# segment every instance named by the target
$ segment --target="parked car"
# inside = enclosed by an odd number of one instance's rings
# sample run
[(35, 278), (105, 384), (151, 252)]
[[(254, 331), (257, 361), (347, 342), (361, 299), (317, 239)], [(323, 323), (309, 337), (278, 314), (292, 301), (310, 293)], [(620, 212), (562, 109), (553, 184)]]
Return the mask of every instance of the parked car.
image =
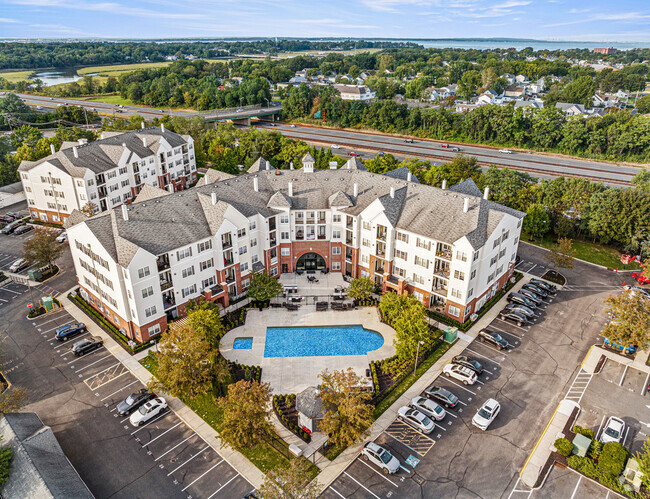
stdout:
[(537, 308), (537, 304), (531, 300), (527, 297), (520, 293), (512, 292), (507, 297), (507, 302), (514, 303), (527, 306), (529, 308), (533, 309)]
[(437, 403), (431, 400), (424, 397), (419, 396), (412, 398), (410, 406), (414, 409), (437, 421), (443, 420), (446, 415), (445, 410)]
[(503, 320), (508, 320), (513, 322), (521, 327), (527, 323), (527, 319), (525, 315), (519, 312), (511, 310), (504, 309), (499, 312), (499, 318)]
[(23, 258), (18, 258), (20, 259), (15, 260), (9, 268), (10, 273), (11, 272), (18, 272), (28, 266), (28, 262)]
[(60, 243), (66, 242), (68, 239), (67, 232), (63, 231), (65, 232), (63, 232), (57, 236), (56, 241)]
[(515, 303), (510, 303), (505, 306), (504, 310), (509, 310), (517, 312), (522, 314), (528, 318), (533, 318), (535, 314), (532, 309), (524, 305), (519, 304)]
[(650, 278), (646, 277), (643, 273), (644, 272), (633, 272), (631, 277), (641, 284), (649, 284), (650, 282)]
[(163, 397), (157, 397), (148, 401), (144, 404), (136, 411), (131, 414), (130, 419), (130, 423), (134, 426), (140, 426), (146, 423), (165, 411), (167, 407), (167, 403)]
[(129, 415), (147, 401), (155, 397), (155, 393), (152, 392), (145, 388), (143, 388), (133, 393), (117, 404), (116, 409), (118, 414), (121, 416)]
[(623, 345), (615, 341), (610, 341), (609, 337), (603, 337), (603, 343), (605, 347), (613, 349), (618, 351), (627, 355), (631, 355), (635, 354), (637, 347), (631, 343), (624, 347)]
[(504, 148), (505, 149), (501, 149), (497, 152), (504, 154), (512, 154), (512, 151), (508, 149)]
[(603, 429), (601, 434), (600, 439), (602, 443), (615, 442), (620, 443), (625, 433), (625, 423), (622, 419), (612, 416), (608, 418), (608, 419), (606, 424)]
[(475, 359), (468, 356), (462, 355), (458, 355), (452, 358), (452, 364), (457, 364), (468, 368), (472, 370), (478, 374), (482, 374), (482, 365)]
[(540, 279), (535, 279), (535, 278), (530, 280), (530, 284), (531, 283), (542, 288), (546, 290), (549, 294), (554, 295), (557, 293), (557, 287), (554, 285)]
[(99, 348), (103, 345), (103, 341), (100, 337), (96, 336), (90, 336), (89, 338), (85, 338), (74, 343), (71, 349), (72, 353), (76, 356), (81, 356), (85, 354), (95, 350)]
[(445, 143), (444, 143), (440, 145), (441, 148), (445, 148), (451, 151), (460, 151), (460, 148), (456, 146)]
[(474, 385), (477, 379), (477, 374), (472, 370), (466, 367), (455, 364), (448, 364), (443, 368), (442, 372), (445, 376), (454, 378), (460, 381), (466, 385)]
[(494, 399), (490, 398), (485, 402), (472, 419), (472, 424), (480, 429), (484, 431), (488, 429), (489, 425), (493, 422), (500, 411), (500, 403)]
[(542, 297), (541, 297), (532, 291), (529, 290), (524, 288), (519, 289), (519, 294), (521, 294), (533, 302), (537, 305), (540, 305), (543, 301)]
[(549, 294), (546, 290), (532, 283), (525, 283), (522, 288), (531, 291), (544, 299), (548, 298)]
[(296, 125), (294, 124), (289, 124), (291, 125), (287, 125), (292, 128), (296, 128)]
[(72, 337), (87, 331), (85, 324), (81, 323), (71, 323), (60, 327), (55, 330), (55, 338), (60, 341), (66, 341)]
[(370, 461), (381, 469), (385, 474), (394, 474), (400, 469), (400, 461), (395, 457), (385, 448), (373, 442), (368, 442), (361, 451), (362, 458), (366, 461)]
[(481, 330), (478, 335), (479, 341), (488, 343), (500, 350), (505, 350), (510, 347), (509, 343), (504, 339), (497, 333), (492, 331), (486, 330)]
[(360, 154), (353, 151), (349, 151), (351, 152), (348, 152), (348, 155), (353, 157), (357, 157), (361, 155)]
[(21, 225), (14, 230), (13, 233), (15, 235), (21, 235), (30, 231), (33, 230), (33, 227), (25, 224), (26, 225)]
[(2, 229), (2, 233), (6, 235), (11, 233), (15, 231), (15, 229), (25, 224), (20, 220), (15, 220), (7, 225)]
[(12, 222), (16, 220), (17, 219), (13, 216), (9, 214), (3, 214), (5, 215), (0, 215), (0, 222), (3, 223), (7, 224)]
[(331, 147), (333, 149), (340, 149), (340, 146), (337, 144), (332, 144)]
[(459, 400), (457, 396), (450, 391), (444, 388), (434, 385), (432, 385), (424, 391), (425, 396), (432, 400), (436, 401), (442, 404), (448, 408), (453, 408), (459, 405)]
[(410, 426), (424, 434), (429, 434), (435, 428), (434, 422), (429, 417), (418, 411), (407, 406), (402, 406), (398, 411), (397, 417)]
[(413, 139), (409, 138), (407, 139), (405, 139), (404, 142), (406, 143), (410, 143), (410, 144), (414, 143)]

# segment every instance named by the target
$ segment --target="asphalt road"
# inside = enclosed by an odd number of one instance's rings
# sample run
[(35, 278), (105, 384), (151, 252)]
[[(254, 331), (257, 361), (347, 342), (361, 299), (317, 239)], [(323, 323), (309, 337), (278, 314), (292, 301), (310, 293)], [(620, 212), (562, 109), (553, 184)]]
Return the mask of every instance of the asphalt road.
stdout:
[[(629, 186), (631, 179), (640, 169), (615, 164), (524, 152), (512, 152), (512, 154), (503, 154), (492, 148), (448, 142), (449, 145), (455, 145), (460, 148), (461, 152), (476, 157), (482, 166), (495, 165), (527, 172), (536, 177), (555, 177), (559, 176), (582, 177), (595, 181), (602, 181), (607, 184)], [(412, 143), (406, 143), (404, 138), (370, 133), (353, 132), (340, 130), (306, 127), (298, 125), (294, 127), (279, 123), (273, 126), (265, 122), (259, 122), (257, 126), (277, 131), (287, 136), (301, 139), (309, 143), (324, 145), (339, 145), (343, 152), (352, 150), (358, 152), (364, 151), (371, 152), (383, 151), (401, 157), (414, 157), (444, 161), (449, 161), (458, 154), (440, 146), (445, 142), (414, 138)]]

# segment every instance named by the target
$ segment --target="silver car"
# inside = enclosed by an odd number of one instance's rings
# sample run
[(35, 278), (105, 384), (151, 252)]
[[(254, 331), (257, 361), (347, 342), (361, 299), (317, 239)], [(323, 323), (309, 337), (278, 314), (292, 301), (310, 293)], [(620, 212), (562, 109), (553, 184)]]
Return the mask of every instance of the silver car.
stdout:
[(410, 426), (424, 434), (428, 434), (432, 432), (435, 426), (433, 421), (430, 418), (419, 411), (406, 406), (403, 406), (398, 411), (398, 418)]
[(446, 412), (440, 405), (433, 401), (424, 397), (419, 396), (413, 398), (411, 402), (411, 407), (415, 409), (429, 417), (438, 421), (443, 420), (446, 415)]

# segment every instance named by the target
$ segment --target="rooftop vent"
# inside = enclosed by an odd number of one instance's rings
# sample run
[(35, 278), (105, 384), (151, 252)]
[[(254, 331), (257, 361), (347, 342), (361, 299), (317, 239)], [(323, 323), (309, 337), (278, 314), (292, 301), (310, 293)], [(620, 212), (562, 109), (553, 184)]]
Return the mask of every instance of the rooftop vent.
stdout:
[(469, 198), (465, 198), (464, 200), (463, 211), (465, 213), (467, 213), (469, 209)]

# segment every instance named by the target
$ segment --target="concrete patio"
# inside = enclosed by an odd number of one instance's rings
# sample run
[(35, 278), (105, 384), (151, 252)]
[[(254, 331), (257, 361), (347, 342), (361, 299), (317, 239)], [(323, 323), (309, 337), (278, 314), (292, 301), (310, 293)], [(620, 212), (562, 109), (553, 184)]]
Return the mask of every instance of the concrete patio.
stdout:
[[(322, 299), (333, 294), (335, 287), (340, 286), (344, 288), (349, 286), (344, 280), (340, 272), (331, 272), (327, 274), (317, 272), (313, 274), (309, 274), (303, 273), (301, 276), (296, 273), (288, 273), (280, 275), (279, 281), (282, 285), (289, 286), (297, 286), (298, 290), (296, 294), (300, 296), (307, 297), (317, 296)], [(313, 277), (317, 282), (310, 282), (308, 277)], [(281, 300), (282, 296), (276, 299)]]

